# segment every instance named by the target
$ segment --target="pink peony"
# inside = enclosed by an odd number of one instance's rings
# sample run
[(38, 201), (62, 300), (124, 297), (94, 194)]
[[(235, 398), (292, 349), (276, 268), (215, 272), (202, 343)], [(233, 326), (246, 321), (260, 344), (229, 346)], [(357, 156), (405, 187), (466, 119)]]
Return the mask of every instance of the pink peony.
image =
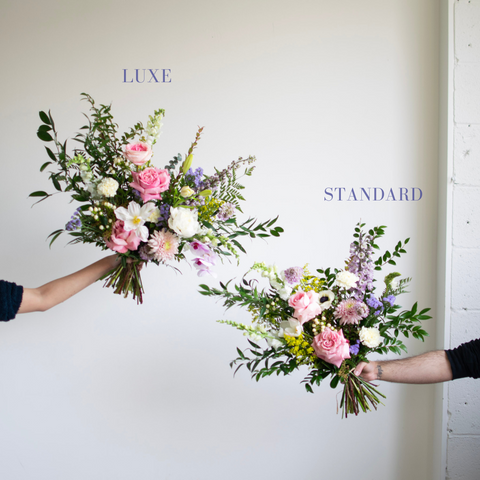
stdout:
[(130, 183), (130, 186), (140, 192), (142, 200), (146, 202), (153, 199), (162, 199), (160, 193), (165, 191), (169, 188), (170, 180), (170, 176), (167, 170), (150, 167), (139, 173), (135, 172), (132, 172), (134, 182)]
[(154, 232), (150, 237), (148, 242), (149, 250), (149, 254), (151, 254), (155, 260), (160, 261), (174, 260), (176, 254), (178, 253), (179, 239), (175, 234), (165, 229)]
[(342, 301), (336, 308), (334, 314), (335, 318), (340, 320), (340, 325), (349, 324), (358, 324), (360, 320), (368, 316), (369, 310), (367, 306), (362, 302), (354, 298), (350, 298)]
[(146, 143), (141, 142), (137, 142), (128, 144), (123, 147), (124, 154), (127, 159), (135, 165), (140, 166), (146, 163), (150, 159), (152, 155), (152, 151), (150, 145)]
[(290, 306), (294, 308), (294, 312), (293, 317), (298, 319), (301, 325), (319, 315), (322, 310), (319, 301), (319, 295), (312, 290), (307, 292), (304, 292), (300, 290), (289, 298), (288, 303)]
[(138, 249), (141, 240), (135, 233), (135, 231), (124, 231), (124, 222), (118, 219), (114, 224), (111, 237), (107, 241), (106, 239), (106, 244), (110, 249), (119, 253), (125, 253), (129, 250), (133, 251)]
[(349, 347), (349, 342), (344, 338), (343, 331), (333, 331), (327, 327), (322, 333), (314, 337), (312, 345), (316, 354), (319, 358), (340, 368), (341, 365), (344, 359), (350, 358)]

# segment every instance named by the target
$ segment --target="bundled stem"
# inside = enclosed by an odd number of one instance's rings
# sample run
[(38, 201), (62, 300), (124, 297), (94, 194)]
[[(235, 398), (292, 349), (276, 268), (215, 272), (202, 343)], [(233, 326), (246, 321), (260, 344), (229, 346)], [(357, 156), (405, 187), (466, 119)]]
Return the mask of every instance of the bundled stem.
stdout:
[(144, 290), (140, 272), (141, 268), (141, 262), (133, 262), (131, 263), (121, 264), (106, 277), (104, 287), (112, 287), (115, 294), (123, 294), (126, 299), (131, 292), (134, 301), (135, 299), (139, 305), (143, 303), (143, 296)]
[(374, 387), (377, 387), (350, 372), (343, 383), (344, 383), (344, 388), (340, 404), (340, 408), (342, 409), (342, 418), (347, 418), (349, 414), (359, 415), (360, 409), (364, 412), (371, 411), (372, 406), (376, 411), (378, 403), (384, 405), (378, 397), (387, 398)]

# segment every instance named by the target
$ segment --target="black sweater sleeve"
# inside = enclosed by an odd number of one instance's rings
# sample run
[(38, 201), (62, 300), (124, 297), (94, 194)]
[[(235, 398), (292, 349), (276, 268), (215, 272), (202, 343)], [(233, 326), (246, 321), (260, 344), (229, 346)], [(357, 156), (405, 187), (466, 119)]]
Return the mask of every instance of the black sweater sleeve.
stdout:
[(7, 281), (0, 280), (0, 321), (8, 321), (14, 318), (20, 307), (21, 302), (23, 297), (23, 287)]
[(453, 379), (463, 378), (465, 377), (480, 378), (480, 338), (463, 344), (456, 348), (451, 350), (446, 350), (446, 353), (451, 365), (453, 377)]

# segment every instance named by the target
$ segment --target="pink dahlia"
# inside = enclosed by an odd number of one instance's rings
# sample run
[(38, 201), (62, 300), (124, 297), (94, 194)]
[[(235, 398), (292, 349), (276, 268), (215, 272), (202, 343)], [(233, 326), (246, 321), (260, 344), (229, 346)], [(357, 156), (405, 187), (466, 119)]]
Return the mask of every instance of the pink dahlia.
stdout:
[(150, 237), (148, 241), (149, 250), (154, 259), (158, 261), (162, 261), (173, 260), (176, 254), (178, 253), (179, 239), (175, 234), (165, 229), (154, 232)]
[(334, 314), (335, 318), (340, 320), (340, 325), (349, 324), (358, 324), (360, 320), (364, 318), (368, 315), (369, 311), (368, 307), (364, 303), (359, 301), (354, 298), (350, 298), (343, 301), (336, 307)]

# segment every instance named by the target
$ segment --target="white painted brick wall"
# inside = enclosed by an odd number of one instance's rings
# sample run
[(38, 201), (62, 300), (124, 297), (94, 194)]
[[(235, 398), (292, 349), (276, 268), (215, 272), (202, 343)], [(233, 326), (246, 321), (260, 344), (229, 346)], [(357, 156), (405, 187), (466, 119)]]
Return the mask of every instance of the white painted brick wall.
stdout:
[(455, 157), (454, 167), (455, 183), (467, 185), (480, 185), (480, 125), (462, 125), (460, 124), (455, 126), (454, 149), (454, 159)]
[[(453, 76), (454, 168), (453, 212), (452, 227), (452, 290), (451, 294), (450, 337), (451, 347), (474, 338), (480, 338), (480, 0), (456, 0), (454, 7), (454, 46), (455, 58)], [(462, 379), (448, 384), (447, 479), (466, 480), (480, 480), (480, 380)]]

